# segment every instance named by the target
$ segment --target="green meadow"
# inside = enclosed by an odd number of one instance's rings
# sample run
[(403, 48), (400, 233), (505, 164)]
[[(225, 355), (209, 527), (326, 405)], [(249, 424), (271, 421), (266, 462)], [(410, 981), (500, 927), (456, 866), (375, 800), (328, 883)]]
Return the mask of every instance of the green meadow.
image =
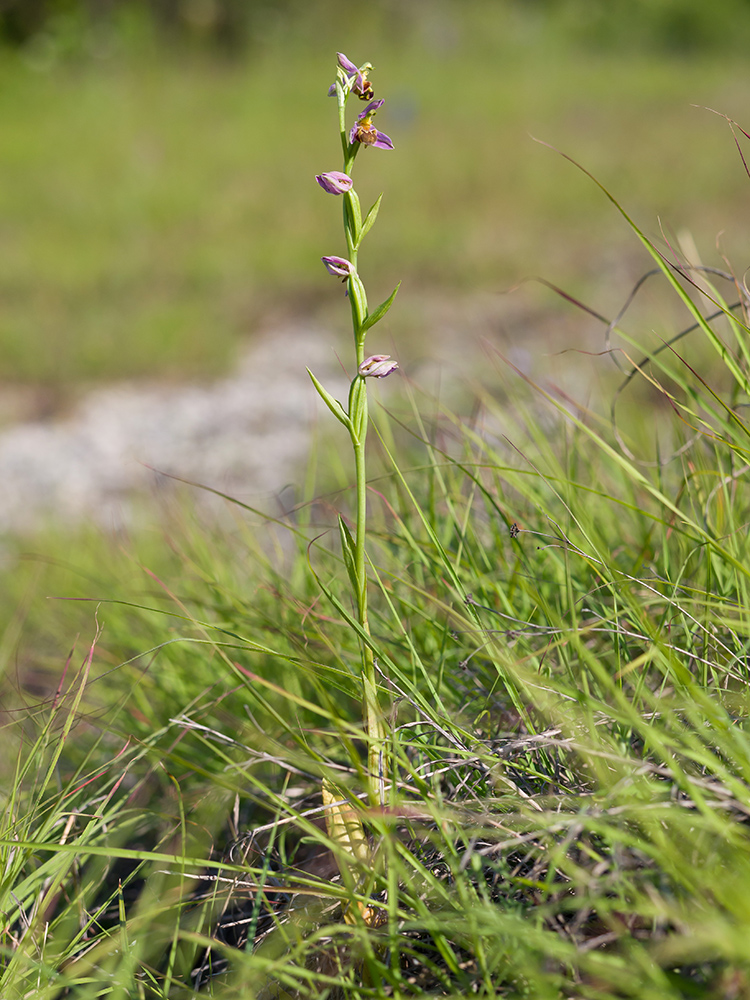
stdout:
[[(0, 584), (0, 994), (1, 1000), (403, 998), (428, 995), (591, 1000), (750, 999), (749, 471), (750, 331), (744, 276), (748, 251), (746, 137), (721, 114), (749, 129), (744, 4), (727, 2), (710, 15), (701, 7), (619, 5), (589, 18), (580, 3), (491, 3), (288, 7), (263, 19), (246, 49), (223, 54), (189, 37), (170, 43), (136, 7), (108, 36), (58, 27), (2, 54), (0, 77), (0, 380), (9, 394), (38, 392), (54, 417), (90, 387), (125, 378), (168, 384), (223, 375), (251, 340), (287, 318), (327, 324), (334, 348), (347, 351), (349, 306), (319, 257), (346, 253), (339, 200), (320, 193), (313, 175), (342, 167), (332, 84), (338, 51), (370, 62), (392, 151), (360, 150), (354, 177), (365, 210), (384, 191), (382, 209), (357, 261), (373, 307), (403, 282), (381, 332), (423, 355), (430, 351), (430, 321), (443, 307), (475, 318), (477, 303), (508, 300), (518, 341), (496, 336), (429, 387), (403, 373), (371, 391), (366, 490), (344, 446), (354, 404), (317, 433), (292, 508), (269, 516), (243, 497), (226, 497), (222, 516), (208, 518), (187, 486), (161, 504), (143, 497), (131, 526), (114, 531), (53, 523), (33, 536), (3, 538)], [(363, 618), (351, 536), (366, 514), (367, 617)]]
[(609, 303), (621, 295), (622, 266), (633, 268), (629, 235), (589, 182), (534, 137), (570, 154), (619, 194), (648, 232), (690, 229), (702, 255), (716, 259), (715, 241), (728, 256), (745, 253), (746, 179), (724, 120), (700, 108), (709, 106), (742, 122), (750, 85), (743, 52), (646, 52), (636, 47), (583, 48), (542, 16), (524, 19), (503, 4), (437, 5), (434, 18), (387, 17), (387, 8), (375, 7), (370, 25), (351, 15), (341, 24), (300, 12), (273, 27), (245, 56), (229, 59), (204, 51), (171, 52), (144, 32), (107, 55), (80, 57), (8, 52), (0, 68), (0, 282), (0, 379), (41, 384), (57, 393), (79, 382), (133, 376), (177, 378), (214, 375), (231, 365), (237, 349), (271, 311), (286, 310), (305, 316), (331, 302), (330, 291), (319, 280), (319, 257), (341, 251), (336, 221), (311, 186), (313, 175), (338, 163), (331, 102), (323, 101), (332, 53), (342, 49), (358, 60), (368, 56), (391, 89), (381, 117), (393, 134), (399, 155), (375, 166), (373, 155), (360, 166), (364, 198), (387, 191), (382, 223), (373, 238), (367, 278), (386, 288), (402, 278), (407, 295), (502, 293), (525, 276), (538, 275)]

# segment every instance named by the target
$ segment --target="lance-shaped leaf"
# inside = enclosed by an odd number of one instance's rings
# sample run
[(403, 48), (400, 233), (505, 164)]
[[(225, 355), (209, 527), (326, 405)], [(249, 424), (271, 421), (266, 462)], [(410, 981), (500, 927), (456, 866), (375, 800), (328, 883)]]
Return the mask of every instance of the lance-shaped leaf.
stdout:
[(348, 224), (350, 229), (354, 246), (357, 247), (361, 239), (362, 222), (360, 201), (356, 192), (353, 189), (346, 192), (344, 199), (346, 207)]
[[(322, 784), (322, 796), (325, 813), (327, 832), (334, 845), (336, 861), (344, 881), (355, 884), (360, 881), (359, 875), (363, 866), (368, 865), (371, 858), (362, 822), (359, 815), (346, 799), (343, 792), (325, 778)], [(350, 924), (356, 923), (356, 916), (348, 909), (344, 914), (344, 920)]]
[(366, 433), (368, 412), (367, 403), (367, 392), (364, 378), (357, 375), (352, 382), (349, 397), (349, 424), (353, 442), (355, 447), (364, 441)]
[(346, 852), (353, 861), (365, 864), (369, 861), (370, 853), (361, 818), (357, 812), (349, 802), (342, 790), (324, 778), (322, 785), (323, 804), (326, 810), (326, 824), (328, 833), (332, 841)]
[(390, 308), (400, 287), (400, 281), (387, 300), (380, 304), (372, 313), (368, 313), (361, 327), (362, 334), (370, 329), (384, 317)]
[(355, 545), (350, 531), (340, 514), (338, 518), (339, 525), (343, 557), (345, 565), (354, 594), (357, 598), (359, 597), (360, 585), (357, 575), (356, 568)]
[(352, 304), (354, 316), (356, 321), (356, 329), (360, 332), (360, 336), (364, 333), (366, 320), (368, 313), (368, 306), (366, 292), (363, 284), (355, 270), (349, 275), (348, 290)]
[(309, 375), (317, 392), (326, 404), (335, 417), (351, 432), (351, 422), (341, 403), (332, 396), (322, 385), (311, 371), (307, 369)]
[(362, 224), (359, 239), (359, 243), (368, 234), (377, 217), (382, 200), (383, 194), (381, 194), (369, 210)]

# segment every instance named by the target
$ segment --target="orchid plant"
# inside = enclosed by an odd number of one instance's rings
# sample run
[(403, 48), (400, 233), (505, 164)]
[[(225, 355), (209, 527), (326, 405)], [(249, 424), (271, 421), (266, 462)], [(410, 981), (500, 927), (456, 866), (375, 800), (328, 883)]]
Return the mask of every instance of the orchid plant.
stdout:
[[(382, 785), (384, 733), (383, 720), (378, 701), (375, 664), (369, 636), (365, 540), (366, 536), (366, 440), (368, 425), (367, 378), (384, 378), (398, 368), (397, 363), (384, 353), (365, 357), (366, 334), (388, 313), (399, 287), (373, 311), (369, 310), (366, 292), (358, 271), (358, 254), (362, 242), (376, 220), (382, 199), (382, 194), (363, 217), (359, 198), (354, 188), (351, 175), (355, 160), (362, 147), (393, 150), (392, 140), (374, 126), (373, 119), (385, 101), (375, 98), (369, 75), (373, 67), (368, 62), (359, 67), (339, 52), (337, 77), (328, 94), (336, 99), (344, 169), (321, 173), (314, 178), (325, 192), (343, 198), (343, 218), (347, 257), (325, 256), (321, 259), (329, 273), (343, 279), (351, 307), (356, 371), (351, 383), (346, 407), (333, 397), (309, 371), (315, 388), (333, 414), (348, 431), (354, 454), (356, 494), (356, 524), (353, 536), (345, 520), (340, 515), (339, 524), (344, 561), (355, 600), (361, 653), (361, 671), (364, 721), (368, 747), (368, 781), (371, 801), (378, 801)], [(368, 103), (349, 129), (346, 123), (346, 102), (353, 95)]]

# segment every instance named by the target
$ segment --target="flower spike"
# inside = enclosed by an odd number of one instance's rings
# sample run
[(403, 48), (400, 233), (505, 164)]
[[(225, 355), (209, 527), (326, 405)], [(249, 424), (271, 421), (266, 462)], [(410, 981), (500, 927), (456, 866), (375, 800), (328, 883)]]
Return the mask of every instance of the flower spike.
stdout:
[[(328, 92), (336, 98), (339, 137), (344, 159), (342, 171), (329, 171), (316, 175), (316, 182), (330, 195), (343, 195), (343, 218), (347, 257), (325, 256), (321, 259), (328, 272), (343, 281), (351, 308), (356, 370), (351, 382), (346, 407), (336, 399), (310, 374), (316, 390), (338, 422), (348, 431), (353, 451), (356, 488), (356, 528), (351, 532), (343, 518), (339, 518), (342, 553), (356, 608), (356, 622), (360, 637), (361, 675), (364, 732), (367, 740), (367, 779), (370, 805), (375, 806), (384, 802), (384, 774), (388, 773), (389, 765), (385, 726), (378, 693), (379, 681), (372, 645), (369, 636), (366, 536), (367, 502), (366, 443), (368, 428), (367, 378), (385, 378), (399, 368), (388, 354), (365, 356), (365, 340), (368, 331), (385, 316), (395, 297), (397, 289), (372, 312), (368, 307), (366, 290), (358, 272), (358, 257), (361, 244), (377, 217), (382, 195), (375, 202), (363, 218), (361, 205), (350, 175), (361, 144), (386, 149), (393, 149), (392, 140), (373, 125), (373, 118), (385, 102), (381, 99), (376, 100), (368, 76), (372, 66), (368, 62), (358, 67), (342, 53), (338, 53), (335, 83)], [(355, 874), (347, 869), (347, 854), (366, 867), (372, 860), (360, 815), (337, 801), (349, 797), (340, 790), (324, 787), (328, 834), (336, 847), (341, 873), (348, 877)], [(353, 127), (347, 124), (346, 103), (353, 93), (366, 103), (364, 109), (356, 118)], [(343, 919), (350, 924), (354, 919), (345, 911)]]

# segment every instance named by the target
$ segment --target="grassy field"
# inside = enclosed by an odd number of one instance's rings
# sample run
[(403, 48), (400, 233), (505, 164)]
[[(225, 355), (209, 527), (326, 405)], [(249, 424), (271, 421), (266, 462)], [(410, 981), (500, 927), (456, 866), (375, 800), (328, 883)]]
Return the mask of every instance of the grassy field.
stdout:
[(741, 54), (647, 54), (634, 47), (598, 52), (555, 43), (543, 18), (510, 22), (504, 6), (466, 4), (460, 18), (454, 6), (438, 5), (442, 17), (397, 20), (396, 43), (384, 39), (393, 25), (375, 11), (372, 24), (319, 22), (311, 14), (270, 32), (248, 55), (233, 62), (185, 51), (178, 57), (143, 43), (99, 59), (38, 61), (27, 54), (4, 57), (0, 81), (0, 379), (40, 384), (55, 392), (91, 380), (125, 376), (198, 377), (224, 371), (267, 313), (280, 309), (308, 315), (331, 300), (319, 283), (319, 257), (341, 251), (334, 221), (311, 187), (313, 174), (338, 164), (331, 104), (319, 99), (332, 54), (340, 48), (358, 58), (369, 52), (379, 78), (392, 83), (381, 126), (393, 135), (399, 154), (372, 170), (372, 161), (361, 164), (363, 198), (388, 190), (388, 211), (373, 241), (368, 277), (385, 288), (403, 278), (405, 292), (426, 298), (433, 292), (502, 291), (526, 275), (538, 274), (583, 292), (620, 297), (623, 266), (630, 277), (627, 234), (599, 194), (570, 165), (533, 141), (532, 135), (571, 153), (620, 195), (648, 231), (690, 229), (703, 256), (714, 259), (717, 234), (734, 260), (746, 253), (746, 179), (725, 123), (693, 105), (709, 105), (741, 121), (750, 91), (750, 75)]
[[(370, 469), (370, 625), (387, 725), (383, 807), (366, 801), (356, 629), (332, 512), (353, 507), (345, 470), (344, 487), (275, 524), (238, 508), (235, 526), (209, 529), (178, 509), (148, 538), (122, 539), (86, 558), (83, 535), (69, 541), (69, 562), (46, 568), (46, 580), (86, 603), (56, 602), (44, 615), (48, 634), (18, 643), (24, 608), (6, 635), (2, 910), (6, 915), (2, 975), (3, 997), (271, 997), (460, 995), (550, 998), (724, 998), (748, 996), (748, 775), (747, 460), (747, 326), (723, 321), (641, 366), (666, 405), (633, 406), (614, 429), (597, 413), (529, 384), (497, 358), (495, 390), (479, 399), (471, 421), (452, 414), (428, 397), (404, 398), (389, 416), (376, 410)], [(321, 826), (321, 781), (332, 783), (369, 839), (364, 858), (352, 837)], [(35, 671), (13, 697), (13, 677), (28, 646), (36, 646)], [(323, 451), (312, 465), (309, 492), (342, 461)], [(58, 634), (77, 620), (82, 633), (66, 669)], [(706, 345), (724, 359), (709, 375), (692, 367)], [(655, 432), (663, 462), (651, 464)]]
[[(274, 520), (229, 499), (225, 521), (207, 523), (184, 496), (145, 519), (149, 527), (107, 538), (88, 528), (4, 545), (0, 781), (0, 995), (4, 1000), (382, 998), (433, 995), (588, 1000), (744, 1000), (750, 996), (748, 660), (750, 330), (742, 285), (693, 270), (659, 233), (687, 228), (707, 262), (717, 230), (739, 275), (744, 272), (744, 172), (725, 123), (688, 105), (707, 102), (740, 119), (747, 80), (733, 60), (560, 52), (533, 20), (464, 35), (455, 22), (405, 22), (396, 47), (381, 46), (377, 18), (330, 48), (373, 60), (386, 105), (376, 121), (396, 142), (394, 153), (365, 150), (354, 166), (363, 205), (385, 189), (383, 211), (357, 262), (374, 304), (402, 277), (420, 295), (475, 297), (538, 272), (612, 316), (647, 266), (660, 275), (611, 333), (612, 352), (540, 357), (538, 383), (489, 346), (461, 413), (407, 378), (372, 392), (366, 490), (347, 456), (345, 426), (356, 452), (359, 381), (300, 474), (300, 506)], [(127, 373), (172, 378), (219, 371), (267, 309), (323, 310), (337, 283), (323, 273), (318, 257), (344, 251), (339, 204), (316, 188), (311, 175), (339, 167), (334, 110), (323, 94), (335, 71), (331, 54), (311, 50), (301, 25), (285, 35), (272, 32), (247, 66), (113, 58), (100, 68), (9, 59), (0, 71), (3, 114), (0, 250), (6, 376), (64, 387)], [(589, 178), (527, 137), (528, 130), (574, 154), (633, 212), (630, 222)], [(364, 615), (353, 535), (367, 514)], [(591, 316), (560, 300), (559, 308), (588, 325)], [(384, 323), (399, 333), (399, 298)]]

